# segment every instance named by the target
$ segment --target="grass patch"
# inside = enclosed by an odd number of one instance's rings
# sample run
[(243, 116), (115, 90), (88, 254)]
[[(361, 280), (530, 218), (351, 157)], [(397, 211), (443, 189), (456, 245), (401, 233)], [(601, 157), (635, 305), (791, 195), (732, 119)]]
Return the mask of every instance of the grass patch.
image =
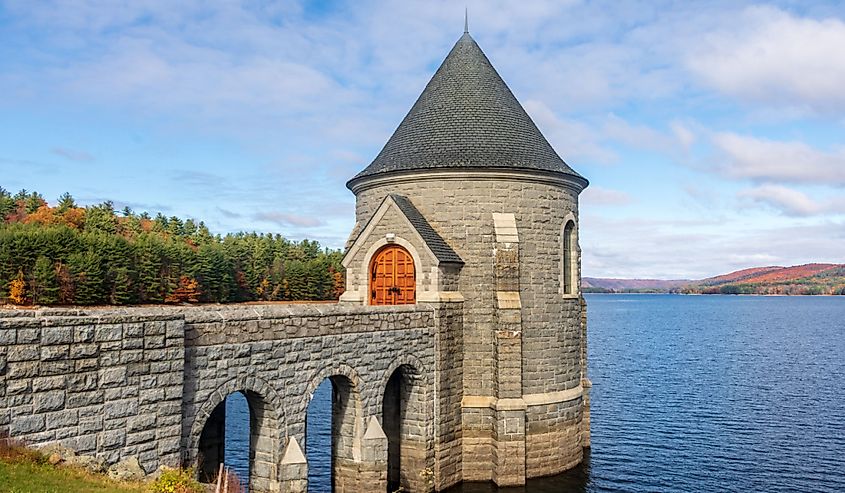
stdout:
[(7, 493), (141, 493), (145, 491), (145, 484), (125, 483), (114, 481), (102, 475), (94, 474), (81, 469), (50, 465), (45, 456), (7, 438), (0, 437), (0, 491)]
[(132, 484), (116, 482), (102, 475), (96, 475), (82, 470), (69, 467), (53, 466), (45, 462), (20, 461), (8, 462), (2, 458), (0, 462), (0, 491), (11, 493), (141, 493), (145, 491), (145, 486), (141, 484)]

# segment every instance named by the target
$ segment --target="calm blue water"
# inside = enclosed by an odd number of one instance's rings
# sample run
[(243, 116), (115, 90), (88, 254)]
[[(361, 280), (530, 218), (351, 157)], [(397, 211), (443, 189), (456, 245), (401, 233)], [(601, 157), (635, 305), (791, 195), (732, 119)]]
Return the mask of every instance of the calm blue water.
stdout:
[[(312, 492), (331, 492), (331, 408), (332, 388), (330, 380), (325, 380), (316, 390), (308, 409), (305, 451), (309, 465), (309, 484)], [(236, 392), (226, 398), (226, 429), (224, 459), (225, 464), (237, 473), (239, 478), (249, 478), (249, 407), (243, 394)]]
[[(834, 492), (845, 490), (845, 297), (754, 297), (654, 295), (588, 295), (589, 327), (589, 371), (592, 382), (592, 450), (583, 466), (560, 476), (531, 481), (523, 491), (530, 493), (573, 492), (686, 492), (697, 491)], [(307, 454), (311, 463), (313, 491), (329, 492), (328, 463), (331, 386), (319, 390), (311, 404), (329, 421), (309, 423)], [(463, 484), (450, 493), (507, 492), (485, 484)], [(323, 434), (311, 432), (314, 424)], [(322, 459), (313, 456), (322, 450)]]
[(226, 424), (224, 444), (224, 463), (235, 472), (244, 484), (249, 476), (249, 441), (250, 421), (249, 408), (245, 396), (238, 391), (226, 397)]
[(332, 421), (331, 412), (332, 386), (330, 380), (324, 380), (315, 392), (307, 412), (305, 452), (309, 467), (309, 491), (318, 492), (331, 492), (331, 427)]

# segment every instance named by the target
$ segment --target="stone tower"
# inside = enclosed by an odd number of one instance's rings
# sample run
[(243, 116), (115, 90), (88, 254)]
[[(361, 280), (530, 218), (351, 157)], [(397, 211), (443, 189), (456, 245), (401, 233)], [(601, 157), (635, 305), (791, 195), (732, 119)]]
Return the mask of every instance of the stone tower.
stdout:
[(367, 304), (435, 303), (461, 322), (457, 331), (442, 330), (435, 342), (439, 359), (435, 373), (433, 466), (436, 490), (463, 481), (493, 480), (500, 485), (520, 485), (528, 478), (559, 473), (578, 464), (589, 441), (589, 403), (585, 353), (586, 339), (585, 307), (580, 292), (580, 251), (578, 245), (578, 195), (589, 183), (565, 163), (546, 140), (468, 32), (459, 39), (411, 109), (374, 161), (346, 184), (356, 196), (356, 224), (346, 248), (347, 288), (343, 302)]

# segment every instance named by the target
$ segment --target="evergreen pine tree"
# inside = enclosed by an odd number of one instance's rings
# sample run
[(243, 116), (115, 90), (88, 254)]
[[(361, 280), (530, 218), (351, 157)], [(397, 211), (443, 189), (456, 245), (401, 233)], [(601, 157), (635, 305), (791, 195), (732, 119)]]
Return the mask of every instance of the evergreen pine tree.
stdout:
[(25, 205), (25, 209), (27, 214), (31, 214), (37, 211), (41, 206), (46, 205), (46, 201), (44, 199), (38, 192), (33, 192), (27, 196), (24, 201)]
[(77, 206), (72, 196), (67, 192), (66, 192), (59, 197), (58, 202), (57, 208), (59, 213), (64, 213), (73, 208), (77, 207)]
[(11, 213), (16, 209), (16, 205), (14, 200), (8, 191), (7, 191), (0, 185), (0, 224), (4, 221), (7, 215)]
[(214, 242), (216, 243), (215, 239), (203, 221), (200, 221), (197, 227), (197, 230), (194, 236), (195, 243), (199, 245), (205, 245), (210, 244)]
[(39, 256), (36, 261), (33, 269), (31, 287), (32, 296), (34, 304), (45, 305), (56, 304), (59, 300), (59, 288), (57, 274), (54, 264), (46, 256)]
[(110, 295), (110, 301), (112, 304), (119, 305), (131, 304), (135, 301), (134, 284), (129, 269), (121, 266), (113, 269), (110, 276), (113, 280), (112, 289)]
[(164, 299), (164, 295), (161, 276), (162, 268), (162, 255), (160, 246), (151, 235), (144, 235), (139, 239), (137, 268), (138, 274), (138, 290), (141, 302), (150, 303), (161, 303)]
[(114, 212), (112, 202), (107, 201), (95, 206), (86, 207), (85, 218), (85, 231), (93, 233), (115, 234), (117, 231), (117, 218)]
[(290, 300), (306, 300), (308, 293), (308, 276), (305, 263), (299, 260), (294, 260), (286, 262), (284, 270), (285, 274), (284, 282), (285, 288), (285, 299)]
[(105, 277), (100, 257), (93, 249), (82, 253), (76, 253), (71, 256), (68, 261), (69, 267), (74, 279), (75, 287), (75, 303), (85, 305), (101, 304), (107, 302), (105, 295)]

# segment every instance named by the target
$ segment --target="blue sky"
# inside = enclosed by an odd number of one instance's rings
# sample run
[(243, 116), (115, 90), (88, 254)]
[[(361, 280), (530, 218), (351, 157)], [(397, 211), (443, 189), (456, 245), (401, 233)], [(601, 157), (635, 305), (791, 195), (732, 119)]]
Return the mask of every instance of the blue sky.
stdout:
[[(9, 190), (39, 190), (51, 202), (67, 190), (83, 205), (112, 200), (119, 206), (205, 220), (214, 232), (249, 230), (277, 232), (293, 239), (309, 238), (340, 248), (354, 222), (354, 198), (343, 184), (374, 158), (463, 30), (464, 3), (430, 1), (228, 2), (141, 0), (128, 2), (81, 0), (0, 2), (0, 185)], [(845, 6), (840, 2), (696, 2), (468, 1), (470, 31), (559, 154), (592, 183), (581, 199), (581, 241), (584, 276), (698, 278), (751, 266), (845, 261)]]

